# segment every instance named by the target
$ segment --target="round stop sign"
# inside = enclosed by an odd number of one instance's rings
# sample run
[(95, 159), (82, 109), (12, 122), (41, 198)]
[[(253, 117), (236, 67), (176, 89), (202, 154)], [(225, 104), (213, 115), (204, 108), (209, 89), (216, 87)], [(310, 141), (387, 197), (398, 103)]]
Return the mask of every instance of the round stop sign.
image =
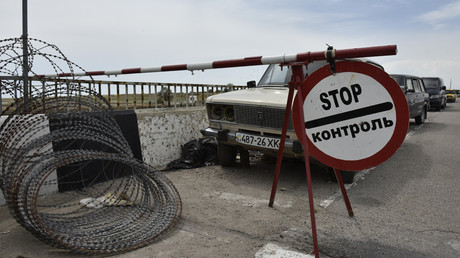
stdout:
[(403, 142), (408, 129), (409, 115), (406, 99), (398, 84), (383, 70), (371, 64), (358, 61), (341, 61), (336, 63), (336, 73), (332, 74), (329, 66), (325, 66), (306, 78), (302, 86), (302, 96), (305, 127), (302, 126), (298, 105), (296, 97), (293, 109), (293, 116), (294, 128), (299, 139), (306, 133), (309, 151), (312, 156), (326, 165), (343, 170), (360, 170), (378, 165), (392, 156)]

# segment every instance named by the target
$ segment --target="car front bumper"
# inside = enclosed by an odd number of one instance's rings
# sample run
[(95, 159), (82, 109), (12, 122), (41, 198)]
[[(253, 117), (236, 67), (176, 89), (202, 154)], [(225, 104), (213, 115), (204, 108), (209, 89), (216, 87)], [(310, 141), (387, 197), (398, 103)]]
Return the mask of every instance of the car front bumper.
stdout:
[[(236, 141), (236, 133), (225, 129), (219, 129), (207, 127), (200, 131), (203, 136), (210, 137), (214, 137), (220, 142), (231, 145), (238, 146), (244, 149), (258, 150), (267, 153), (276, 155), (278, 152), (278, 150), (269, 149), (261, 147), (258, 147), (250, 145), (241, 144)], [(291, 141), (293, 140), (286, 139), (284, 149), (284, 156), (291, 157), (297, 157), (295, 158), (303, 157), (303, 148), (301, 143), (297, 140)]]
[(442, 102), (442, 98), (432, 98), (434, 99), (430, 99), (430, 107), (433, 108), (441, 108), (443, 103)]

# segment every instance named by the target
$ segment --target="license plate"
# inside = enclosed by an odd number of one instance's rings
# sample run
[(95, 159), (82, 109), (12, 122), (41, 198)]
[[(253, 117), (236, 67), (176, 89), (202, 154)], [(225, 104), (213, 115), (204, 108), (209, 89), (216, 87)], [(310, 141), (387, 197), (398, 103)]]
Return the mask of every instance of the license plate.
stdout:
[(276, 138), (260, 136), (253, 135), (237, 132), (236, 135), (236, 142), (243, 144), (260, 147), (264, 148), (275, 149), (279, 149), (280, 143), (280, 139)]

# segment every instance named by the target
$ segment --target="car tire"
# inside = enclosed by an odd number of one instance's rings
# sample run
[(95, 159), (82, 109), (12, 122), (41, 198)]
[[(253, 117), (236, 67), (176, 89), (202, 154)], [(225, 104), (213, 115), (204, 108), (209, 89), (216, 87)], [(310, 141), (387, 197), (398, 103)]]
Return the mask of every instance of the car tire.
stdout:
[(236, 147), (230, 145), (219, 143), (218, 144), (217, 153), (219, 164), (222, 166), (233, 166), (235, 163), (237, 152), (237, 151)]
[(415, 123), (418, 125), (420, 125), (424, 123), (427, 116), (427, 113), (426, 108), (424, 108), (420, 115), (416, 117), (415, 118)]

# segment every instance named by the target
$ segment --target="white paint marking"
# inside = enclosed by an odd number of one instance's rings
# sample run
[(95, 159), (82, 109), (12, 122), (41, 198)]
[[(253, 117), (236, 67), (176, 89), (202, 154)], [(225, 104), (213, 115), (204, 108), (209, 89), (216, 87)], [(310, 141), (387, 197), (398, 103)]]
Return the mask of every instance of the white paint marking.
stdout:
[(281, 247), (273, 243), (268, 243), (257, 252), (254, 257), (257, 258), (307, 258), (316, 257), (313, 255), (311, 255), (298, 252), (284, 249)]
[[(357, 182), (360, 180), (364, 180), (365, 176), (371, 172), (375, 167), (371, 167), (373, 168), (366, 169), (358, 172), (355, 176), (354, 180), (352, 184), (345, 184), (345, 186), (346, 190), (347, 190), (357, 185)], [(320, 202), (319, 206), (323, 208), (326, 208), (331, 204), (338, 198), (342, 196), (342, 195), (341, 191), (337, 191), (327, 199), (324, 200)]]
[(405, 140), (407, 140), (415, 134), (417, 130), (418, 130), (423, 127), (424, 124), (420, 124), (422, 125), (419, 125), (413, 128), (413, 130), (409, 131), (406, 135)]
[[(263, 205), (268, 205), (269, 200), (267, 199), (260, 199), (248, 196), (245, 196), (231, 193), (225, 192), (214, 191), (213, 193), (205, 193), (204, 195), (207, 197), (216, 197), (223, 200), (235, 202), (240, 203), (244, 206), (253, 207), (255, 207)], [(274, 205), (284, 208), (291, 208), (292, 206), (292, 201), (289, 201), (285, 203), (280, 203), (275, 201)]]

